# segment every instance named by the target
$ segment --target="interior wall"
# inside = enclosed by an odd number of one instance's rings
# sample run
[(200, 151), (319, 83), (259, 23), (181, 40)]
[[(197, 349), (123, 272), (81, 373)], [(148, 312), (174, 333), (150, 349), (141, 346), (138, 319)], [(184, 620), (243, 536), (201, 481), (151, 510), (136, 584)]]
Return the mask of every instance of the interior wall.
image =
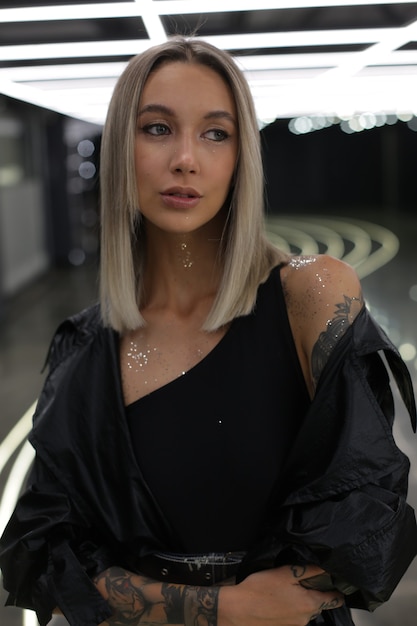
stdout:
[(98, 157), (100, 128), (90, 124), (71, 119), (53, 112), (0, 96), (0, 313), (7, 299), (23, 288), (50, 267), (68, 264), (81, 265), (88, 259), (97, 255), (98, 239), (97, 161)]
[(39, 139), (39, 130), (42, 124), (42, 114), (38, 109), (0, 96), (0, 298), (10, 296), (36, 277), (48, 267), (49, 258), (46, 237), (45, 207), (43, 179), (43, 147)]
[(9, 296), (47, 269), (49, 262), (48, 252), (46, 246), (42, 187), (39, 180), (27, 180), (13, 186), (0, 187), (0, 248), (2, 275), (2, 288), (4, 296)]
[(417, 188), (414, 182), (414, 165), (417, 154), (417, 133), (411, 130), (402, 122), (353, 134), (345, 134), (338, 125), (297, 136), (288, 130), (288, 120), (278, 120), (261, 131), (265, 169), (267, 204), (270, 213), (298, 212), (343, 214), (343, 210), (368, 209), (393, 214), (401, 212), (410, 212), (414, 214), (417, 206)]

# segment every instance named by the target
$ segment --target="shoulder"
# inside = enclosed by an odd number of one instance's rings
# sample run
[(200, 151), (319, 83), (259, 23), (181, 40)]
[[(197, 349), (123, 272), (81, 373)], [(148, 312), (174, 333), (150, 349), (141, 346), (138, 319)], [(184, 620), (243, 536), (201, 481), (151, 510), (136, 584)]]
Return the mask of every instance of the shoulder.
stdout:
[(295, 256), (281, 269), (281, 277), (288, 304), (295, 303), (297, 299), (302, 299), (309, 309), (311, 304), (327, 303), (334, 295), (351, 291), (353, 297), (357, 297), (357, 291), (361, 289), (359, 279), (354, 269), (346, 263), (334, 257), (327, 255), (313, 255), (309, 256)]
[(305, 369), (310, 380), (308, 385), (314, 389), (323, 368), (333, 348), (363, 307), (363, 299), (360, 281), (354, 269), (343, 261), (327, 255), (293, 257), (289, 263), (281, 270), (281, 278), (289, 317), (297, 347), (305, 361)]

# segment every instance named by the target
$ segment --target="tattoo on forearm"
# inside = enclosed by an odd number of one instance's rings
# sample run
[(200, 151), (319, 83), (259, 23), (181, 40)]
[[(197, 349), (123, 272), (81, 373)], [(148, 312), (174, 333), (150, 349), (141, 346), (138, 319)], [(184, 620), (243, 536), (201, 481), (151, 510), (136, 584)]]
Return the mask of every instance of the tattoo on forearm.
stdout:
[(348, 327), (352, 322), (357, 312), (363, 306), (363, 298), (361, 293), (358, 297), (349, 297), (345, 295), (343, 303), (337, 303), (333, 319), (328, 320), (326, 330), (320, 334), (317, 341), (312, 350), (311, 362), (313, 382), (314, 386), (316, 386), (319, 378), (330, 355), (337, 342), (346, 331)]
[(100, 590), (105, 592), (105, 596), (113, 612), (113, 616), (106, 621), (103, 625), (122, 626), (154, 625), (173, 624), (184, 624), (184, 626), (217, 626), (218, 587), (195, 587), (182, 585), (162, 583), (150, 580), (117, 567), (111, 567), (96, 578), (95, 582)]
[(153, 607), (152, 603), (148, 601), (144, 592), (145, 580), (144, 585), (140, 586), (134, 581), (135, 577), (125, 570), (117, 567), (113, 567), (106, 571), (96, 578), (95, 582), (98, 583), (103, 579), (105, 585), (106, 599), (114, 612), (113, 617), (108, 620), (108, 624), (125, 625), (133, 625), (138, 624), (142, 621), (149, 621), (145, 618), (150, 615)]
[(162, 584), (161, 592), (165, 600), (165, 610), (167, 618), (167, 622), (171, 624), (181, 624), (184, 619), (184, 588), (185, 587), (171, 584)]
[(217, 620), (218, 587), (185, 587), (184, 608), (184, 626), (216, 626)]

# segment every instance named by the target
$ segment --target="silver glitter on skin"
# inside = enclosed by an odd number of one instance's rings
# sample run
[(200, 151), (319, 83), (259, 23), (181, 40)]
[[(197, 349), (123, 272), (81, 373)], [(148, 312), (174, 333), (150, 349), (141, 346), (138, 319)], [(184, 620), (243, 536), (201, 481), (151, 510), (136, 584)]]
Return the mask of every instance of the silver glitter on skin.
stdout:
[[(347, 328), (344, 327), (349, 326), (349, 320), (346, 318), (340, 318), (342, 319), (338, 319), (338, 324), (337, 324), (339, 331), (340, 332), (335, 332), (333, 336), (336, 341), (340, 336), (342, 336)], [(333, 320), (327, 320), (326, 324), (326, 328), (330, 330), (333, 325)]]
[[(215, 347), (223, 337), (227, 330), (226, 326), (217, 332), (207, 333), (195, 328), (193, 337), (189, 338), (183, 335), (183, 326), (168, 316), (164, 316), (163, 320), (158, 320), (158, 334), (148, 327), (131, 332), (121, 339), (120, 351), (121, 367), (121, 381), (126, 404), (131, 403), (183, 376), (200, 363)], [(180, 241), (176, 250), (179, 251)]]
[(183, 254), (181, 258), (182, 263), (183, 267), (187, 269), (192, 267), (194, 262), (191, 258), (191, 253), (187, 248), (187, 244), (185, 243), (181, 243), (181, 250)]
[(289, 263), (289, 266), (296, 270), (303, 268), (316, 262), (317, 261), (317, 257), (313, 256), (294, 256)]
[(137, 373), (143, 371), (143, 369), (148, 363), (151, 352), (156, 352), (158, 348), (153, 348), (152, 350), (149, 348), (144, 351), (139, 350), (138, 346), (135, 342), (131, 341), (130, 344), (130, 348), (126, 355), (128, 357), (127, 362), (128, 368), (133, 370)]
[[(133, 341), (129, 341), (129, 350), (126, 353), (126, 362), (127, 368), (136, 374), (140, 374), (142, 384), (147, 385), (151, 382), (142, 376), (147, 377), (150, 362), (157, 360), (161, 363), (164, 363), (164, 359), (158, 348), (154, 347), (152, 348), (148, 346), (144, 349), (140, 349), (137, 343)], [(195, 353), (197, 357), (197, 361), (190, 367), (192, 367), (204, 358), (204, 352), (202, 349), (198, 348)], [(177, 375), (177, 377), (184, 376), (188, 370), (182, 370)], [(169, 367), (166, 362), (164, 367), (165, 371), (169, 371)], [(152, 382), (157, 383), (159, 378), (154, 378)], [(123, 384), (127, 384), (126, 379)]]
[(322, 293), (320, 288), (324, 289), (326, 286), (325, 281), (324, 283), (323, 278), (320, 274), (316, 273), (315, 276), (319, 285), (319, 288), (316, 288), (318, 294), (321, 295), (321, 293)]

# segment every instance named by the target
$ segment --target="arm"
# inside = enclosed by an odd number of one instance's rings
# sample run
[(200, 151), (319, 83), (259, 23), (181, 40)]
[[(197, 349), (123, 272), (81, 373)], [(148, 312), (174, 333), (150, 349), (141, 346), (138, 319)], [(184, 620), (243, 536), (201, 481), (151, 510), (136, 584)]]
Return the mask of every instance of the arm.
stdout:
[(322, 571), (315, 567), (283, 567), (250, 575), (238, 585), (199, 587), (162, 583), (115, 566), (107, 566), (116, 560), (106, 548), (93, 540), (99, 541), (97, 533), (86, 527), (71, 506), (69, 500), (56, 483), (44, 483), (35, 485), (21, 497), (15, 512), (1, 540), (0, 564), (3, 569), (5, 587), (10, 593), (8, 603), (36, 610), (41, 626), (46, 626), (53, 613), (62, 613), (72, 626), (126, 626), (180, 624), (189, 626), (305, 626), (312, 616), (323, 610), (335, 608), (343, 603), (343, 594), (304, 589), (300, 582)]
[(321, 612), (341, 606), (343, 602), (343, 596), (336, 592), (323, 593), (318, 591), (305, 589), (300, 582), (320, 572), (319, 567), (288, 566), (254, 574), (238, 585), (231, 585), (207, 587), (194, 587), (184, 585), (158, 582), (117, 567), (110, 567), (95, 578), (95, 583), (114, 613), (100, 626), (136, 626), (140, 624), (183, 624), (187, 626), (268, 626), (303, 626)]
[(110, 613), (108, 606), (94, 585), (89, 574), (91, 570), (100, 571), (113, 561), (95, 529), (91, 529), (74, 507), (60, 484), (52, 478), (42, 463), (37, 458), (32, 471), (28, 488), (21, 496), (0, 540), (0, 566), (3, 576), (3, 586), (9, 593), (6, 604), (36, 610), (39, 623), (44, 626), (49, 622), (56, 606), (65, 614), (70, 624), (89, 626), (102, 622)]
[(355, 271), (345, 263), (327, 255), (320, 255), (308, 257), (296, 257), (283, 269), (282, 278), (290, 323), (300, 362), (311, 397), (314, 396), (319, 378), (334, 347), (357, 316), (364, 304), (360, 282)]
[[(271, 534), (248, 555), (239, 576), (245, 576), (268, 563), (272, 567), (300, 558), (307, 562), (314, 561), (330, 574), (334, 585), (350, 597), (346, 600), (350, 606), (372, 610), (389, 598), (417, 551), (417, 529), (413, 512), (406, 502), (409, 462), (396, 445), (391, 430), (394, 412), (388, 374), (378, 352), (384, 350), (389, 361), (394, 357), (395, 349), (363, 307), (359, 281), (354, 271), (343, 263), (327, 257), (312, 257), (310, 263), (303, 263), (301, 259), (283, 270), (282, 277), (290, 321), (302, 368), (313, 400), (288, 458), (277, 496)], [(408, 408), (412, 417), (412, 389), (410, 380), (403, 382), (409, 393)], [(395, 366), (399, 383), (406, 369)]]

